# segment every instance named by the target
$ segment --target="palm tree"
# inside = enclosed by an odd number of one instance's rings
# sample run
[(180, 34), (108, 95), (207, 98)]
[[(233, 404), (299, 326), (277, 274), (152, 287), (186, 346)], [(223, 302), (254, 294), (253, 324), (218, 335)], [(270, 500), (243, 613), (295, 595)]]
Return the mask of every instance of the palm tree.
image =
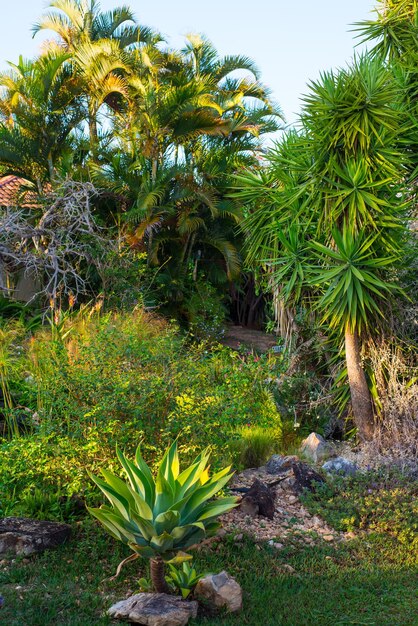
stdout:
[(42, 194), (43, 182), (55, 180), (60, 161), (71, 151), (71, 134), (83, 118), (84, 113), (70, 69), (67, 63), (68, 53), (47, 54), (34, 61), (25, 61), (21, 56), (17, 65), (10, 63), (11, 71), (0, 74), (0, 85), (3, 89), (0, 99), (0, 161), (3, 173), (21, 176), (36, 185), (38, 191)]
[(406, 206), (404, 175), (407, 163), (401, 148), (404, 117), (396, 84), (391, 73), (376, 59), (361, 57), (350, 69), (322, 74), (320, 81), (312, 83), (301, 118), (302, 132), (298, 135), (291, 134), (270, 156), (271, 168), (256, 179), (253, 175), (240, 178), (238, 195), (248, 202), (261, 193), (264, 201), (253, 208), (245, 224), (248, 237), (249, 258), (265, 264), (275, 283), (281, 286), (283, 298), (291, 303), (303, 302), (306, 307), (314, 307), (323, 323), (331, 330), (337, 330), (344, 339), (345, 355), (353, 415), (361, 439), (371, 439), (374, 424), (373, 407), (361, 358), (361, 343), (367, 333), (375, 331), (386, 300), (395, 288), (386, 269), (399, 267), (402, 258), (403, 232)]
[(162, 38), (152, 29), (137, 24), (133, 14), (127, 7), (122, 7), (106, 12), (101, 12), (99, 3), (94, 0), (53, 0), (49, 6), (54, 10), (46, 14), (33, 28), (34, 35), (41, 30), (51, 30), (59, 36), (59, 45), (69, 54), (74, 67), (74, 73), (79, 83), (79, 88), (87, 103), (88, 120), (91, 152), (97, 159), (98, 137), (98, 113), (103, 104), (114, 106), (119, 105), (118, 96), (127, 97), (127, 91), (124, 76), (128, 72), (127, 63), (128, 55), (123, 51), (136, 49), (145, 44), (154, 44)]
[(128, 7), (124, 6), (105, 12), (100, 11), (100, 4), (95, 0), (52, 0), (49, 4), (49, 8), (54, 9), (43, 16), (33, 28), (34, 36), (41, 30), (51, 30), (58, 35), (60, 44), (67, 52), (74, 53), (82, 44), (95, 42), (105, 39), (116, 40), (121, 49), (137, 46), (146, 43), (155, 43), (161, 39), (160, 35), (150, 28), (138, 25), (132, 12)]

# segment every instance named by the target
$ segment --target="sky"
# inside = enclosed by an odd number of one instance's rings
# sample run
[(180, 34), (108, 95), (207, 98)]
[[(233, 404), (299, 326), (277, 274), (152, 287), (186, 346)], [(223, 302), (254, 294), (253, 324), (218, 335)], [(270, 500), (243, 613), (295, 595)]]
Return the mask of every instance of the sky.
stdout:
[[(306, 84), (318, 77), (321, 71), (346, 65), (352, 59), (355, 42), (354, 33), (350, 32), (350, 25), (355, 22), (370, 18), (377, 0), (203, 0), (146, 0), (103, 0), (99, 3), (104, 11), (127, 3), (136, 14), (140, 23), (154, 27), (164, 34), (173, 46), (182, 47), (184, 35), (191, 32), (203, 33), (215, 44), (221, 55), (242, 54), (253, 59), (261, 72), (261, 80), (271, 89), (275, 101), (280, 105), (288, 123), (293, 123), (300, 109), (300, 96), (307, 92)], [(31, 27), (44, 11), (48, 1), (42, 0), (0, 0), (0, 7), (6, 9), (7, 18), (0, 20), (0, 69), (5, 69), (7, 61), (16, 62), (20, 54), (26, 57), (34, 56), (38, 51), (43, 35), (38, 35), (32, 40)]]

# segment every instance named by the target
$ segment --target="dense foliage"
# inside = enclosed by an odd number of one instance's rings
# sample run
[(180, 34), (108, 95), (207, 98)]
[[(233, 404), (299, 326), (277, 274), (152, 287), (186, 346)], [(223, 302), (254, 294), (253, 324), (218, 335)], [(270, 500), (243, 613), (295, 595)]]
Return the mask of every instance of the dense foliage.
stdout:
[[(2, 513), (10, 513), (16, 506), (24, 509), (26, 500), (32, 509), (38, 506), (33, 498), (40, 491), (52, 495), (53, 501), (77, 494), (92, 495), (86, 470), (96, 472), (105, 462), (110, 469), (115, 469), (115, 444), (132, 454), (137, 440), (143, 439), (143, 455), (153, 467), (172, 438), (180, 436), (181, 452), (191, 462), (203, 445), (212, 445), (216, 465), (235, 457), (237, 444), (242, 438), (242, 429), (263, 428), (279, 447), (281, 436), (281, 421), (269, 382), (279, 374), (283, 366), (282, 358), (268, 355), (261, 358), (233, 352), (220, 346), (212, 350), (205, 344), (191, 344), (165, 322), (139, 310), (133, 313), (101, 315), (89, 307), (81, 312), (53, 322), (51, 328), (42, 328), (28, 336), (19, 324), (10, 322), (2, 331), (19, 344), (19, 350), (10, 350), (4, 362), (15, 407), (16, 427), (22, 435), (1, 443), (0, 485)], [(47, 514), (42, 497), (39, 505), (43, 515)]]

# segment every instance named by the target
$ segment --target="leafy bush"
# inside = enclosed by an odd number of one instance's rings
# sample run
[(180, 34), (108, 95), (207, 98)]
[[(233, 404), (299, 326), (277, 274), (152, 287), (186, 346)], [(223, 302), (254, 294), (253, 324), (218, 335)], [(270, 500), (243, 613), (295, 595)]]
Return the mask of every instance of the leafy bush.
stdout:
[(418, 548), (418, 480), (410, 476), (402, 475), (396, 471), (383, 468), (378, 471), (355, 475), (347, 478), (337, 477), (331, 482), (318, 486), (315, 492), (303, 494), (303, 499), (306, 505), (312, 513), (319, 514), (338, 530), (349, 531), (358, 529), (390, 534), (398, 538), (398, 540), (411, 546), (411, 549)]
[(63, 497), (79, 494), (93, 505), (95, 497), (87, 477), (87, 469), (95, 473), (103, 464), (115, 470), (114, 451), (116, 442), (129, 453), (134, 453), (134, 443), (143, 438), (142, 451), (145, 459), (153, 466), (171, 440), (181, 434), (181, 451), (187, 461), (191, 461), (202, 447), (211, 445), (216, 465), (230, 461), (229, 443), (239, 437), (240, 429), (245, 426), (280, 429), (281, 421), (267, 381), (277, 376), (282, 364), (274, 357), (266, 356), (255, 361), (252, 355), (242, 356), (221, 346), (209, 348), (206, 344), (189, 343), (175, 327), (139, 309), (132, 313), (104, 314), (95, 307), (85, 307), (81, 312), (55, 319), (51, 327), (38, 330), (24, 342), (21, 337), (17, 347), (18, 367), (10, 368), (10, 385), (14, 405), (27, 407), (31, 431), (23, 436), (0, 441), (0, 507), (8, 512), (15, 502), (22, 507), (35, 488)]

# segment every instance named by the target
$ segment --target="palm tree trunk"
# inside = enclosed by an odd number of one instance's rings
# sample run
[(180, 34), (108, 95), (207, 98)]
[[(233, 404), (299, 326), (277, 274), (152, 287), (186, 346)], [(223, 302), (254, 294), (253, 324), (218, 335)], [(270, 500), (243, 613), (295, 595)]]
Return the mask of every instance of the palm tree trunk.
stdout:
[(158, 593), (168, 593), (169, 589), (167, 584), (165, 580), (164, 571), (164, 562), (161, 557), (157, 557), (150, 559), (150, 575), (154, 590)]
[(345, 343), (346, 359), (348, 378), (350, 389), (352, 409), (355, 423), (358, 429), (359, 436), (362, 441), (366, 441), (372, 438), (374, 431), (374, 422), (372, 402), (366, 379), (365, 373), (361, 364), (360, 345), (357, 331), (352, 332), (348, 327), (345, 332)]

